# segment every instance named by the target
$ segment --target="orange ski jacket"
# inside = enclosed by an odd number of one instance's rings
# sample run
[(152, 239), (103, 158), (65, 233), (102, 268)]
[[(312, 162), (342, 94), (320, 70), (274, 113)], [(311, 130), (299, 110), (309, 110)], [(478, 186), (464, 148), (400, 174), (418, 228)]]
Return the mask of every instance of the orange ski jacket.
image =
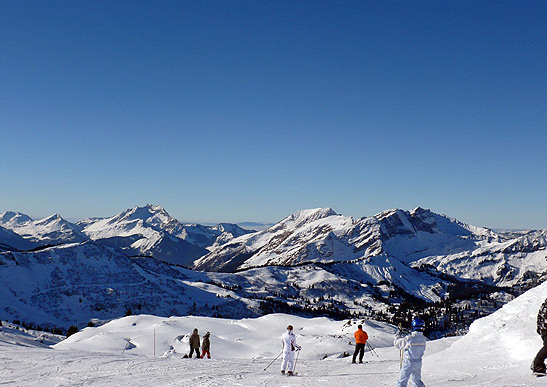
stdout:
[(355, 339), (357, 344), (365, 344), (368, 339), (368, 336), (366, 332), (361, 329), (358, 329), (354, 334)]

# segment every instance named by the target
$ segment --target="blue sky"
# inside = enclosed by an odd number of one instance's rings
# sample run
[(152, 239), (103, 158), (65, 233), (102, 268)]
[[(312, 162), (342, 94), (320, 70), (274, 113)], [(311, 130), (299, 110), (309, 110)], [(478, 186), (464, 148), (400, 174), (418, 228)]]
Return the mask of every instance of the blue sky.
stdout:
[(180, 221), (277, 221), (298, 209), (324, 207), (358, 218), (392, 208), (410, 209), (421, 206), (478, 226), (497, 228), (547, 228), (546, 180), (547, 144), (547, 3), (540, 1), (418, 1), (249, 1), (16, 1), (0, 3), (0, 211), (17, 210), (39, 218), (56, 212), (65, 217), (110, 216), (135, 205), (159, 204)]

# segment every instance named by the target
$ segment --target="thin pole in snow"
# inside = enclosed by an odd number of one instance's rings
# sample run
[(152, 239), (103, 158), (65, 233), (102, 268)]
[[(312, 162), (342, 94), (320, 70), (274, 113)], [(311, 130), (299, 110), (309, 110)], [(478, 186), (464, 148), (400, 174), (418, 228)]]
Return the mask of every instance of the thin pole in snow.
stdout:
[(156, 333), (155, 335), (156, 330), (154, 328), (154, 336), (153, 334), (154, 338), (154, 359), (156, 356)]
[(128, 339), (125, 347), (123, 351), (122, 352), (122, 356), (128, 347), (130, 342), (129, 341)]
[(265, 368), (264, 368), (263, 372), (264, 371), (272, 365), (279, 357), (283, 352), (282, 350), (271, 363)]

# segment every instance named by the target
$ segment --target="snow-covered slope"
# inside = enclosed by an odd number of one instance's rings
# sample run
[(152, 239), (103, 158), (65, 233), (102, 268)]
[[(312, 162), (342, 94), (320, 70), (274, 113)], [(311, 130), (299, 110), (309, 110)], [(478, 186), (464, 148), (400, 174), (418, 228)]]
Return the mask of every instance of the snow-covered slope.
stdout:
[(478, 381), (486, 379), (490, 381), (482, 385), (503, 386), (520, 386), (545, 385), (545, 380), (537, 379), (530, 374), (530, 365), (537, 352), (542, 346), (542, 340), (536, 332), (537, 315), (540, 307), (547, 297), (547, 282), (528, 291), (506, 304), (502, 308), (490, 315), (477, 320), (471, 325), (468, 333), (457, 341), (449, 348), (426, 359), (424, 367), (434, 367), (434, 365), (442, 365), (445, 375), (436, 375), (435, 380), (439, 382), (449, 377), (450, 385), (462, 385), (471, 386), (480, 385)]
[[(213, 346), (213, 356), (218, 359), (248, 359), (260, 357), (274, 357), (280, 345), (280, 335), (285, 331), (287, 324), (292, 324), (298, 337), (298, 342), (307, 350), (302, 353), (301, 359), (312, 359), (319, 360), (329, 356), (339, 356), (345, 351), (351, 351), (355, 325), (326, 318), (305, 318), (284, 314), (271, 314), (263, 317), (238, 320), (188, 316), (167, 318), (147, 315), (131, 316), (115, 320), (97, 328), (86, 328), (56, 345), (55, 349), (67, 349), (119, 353), (127, 346), (126, 353), (150, 357), (154, 352), (153, 341), (154, 332), (156, 337), (156, 352), (158, 356), (181, 358), (188, 352), (189, 342), (189, 334), (197, 327), (202, 335), (208, 330), (211, 334), (211, 341)], [(392, 337), (396, 330), (393, 326), (380, 322), (359, 320), (374, 341), (375, 346), (383, 347), (392, 346)]]
[(213, 314), (212, 306), (219, 313), (231, 313), (236, 317), (257, 315), (253, 308), (257, 309), (257, 301), (242, 299), (236, 296), (220, 297), (234, 293), (206, 282), (210, 279), (206, 275), (167, 265), (155, 259), (147, 258), (130, 258), (116, 250), (89, 241), (79, 244), (68, 244), (35, 252), (0, 252), (0, 312), (2, 316), (54, 327), (67, 327), (74, 324), (84, 324), (92, 318), (108, 319), (124, 315), (128, 309), (157, 314), (181, 315), (189, 313)]
[(54, 245), (66, 243), (81, 242), (89, 239), (79, 231), (79, 227), (67, 221), (57, 214), (52, 215), (46, 218), (37, 220), (33, 220), (26, 215), (21, 213), (8, 211), (0, 214), (0, 225), (13, 231), (24, 238), (38, 245)]
[(536, 231), (512, 239), (493, 242), (484, 241), (477, 243), (473, 249), (450, 253), (445, 252), (441, 254), (428, 256), (413, 263), (415, 267), (424, 266), (433, 267), (437, 270), (460, 278), (478, 280), (482, 282), (499, 286), (505, 286), (526, 285), (527, 281), (542, 278), (547, 271), (547, 235), (545, 231)]
[[(350, 320), (340, 321), (323, 318), (305, 318), (284, 314), (273, 314), (254, 319), (223, 319), (188, 316), (184, 317), (131, 316), (115, 320), (99, 327), (86, 328), (56, 345), (46, 349), (31, 336), (0, 327), (0, 358), (2, 382), (12, 385), (39, 386), (47, 385), (140, 386), (160, 385), (181, 386), (323, 386), (354, 387), (356, 383), (374, 387), (394, 386), (399, 374), (399, 351), (392, 346), (394, 327), (371, 320)], [(428, 387), (485, 387), (545, 386), (545, 379), (533, 376), (528, 368), (531, 360), (542, 343), (535, 331), (535, 316), (541, 303), (547, 295), (547, 285), (543, 285), (515, 299), (493, 315), (477, 320), (468, 335), (461, 338), (450, 338), (428, 341), (422, 367), (422, 379)], [(280, 336), (287, 324), (292, 324), (302, 349), (298, 354), (295, 377), (282, 376), (279, 372), (281, 360), (275, 357), (281, 352)], [(182, 359), (188, 352), (188, 335), (197, 327), (202, 335), (208, 330), (211, 334), (211, 359)], [(351, 364), (351, 356), (343, 357), (353, 351), (352, 335), (359, 323), (363, 324), (375, 352), (366, 350), (363, 364)]]
[(36, 247), (36, 244), (30, 241), (25, 239), (19, 235), (12, 231), (1, 226), (0, 227), (0, 251), (7, 250), (28, 250)]
[[(207, 316), (228, 316), (233, 317), (258, 316), (268, 311), (291, 308), (308, 313), (320, 311), (325, 314), (334, 313), (336, 309), (357, 312), (364, 314), (387, 310), (387, 305), (372, 296), (379, 293), (379, 289), (361, 283), (361, 278), (370, 278), (359, 272), (351, 278), (312, 266), (259, 268), (239, 273), (212, 273), (195, 272), (181, 267), (171, 266), (150, 258), (130, 258), (117, 250), (89, 241), (79, 244), (69, 244), (33, 252), (0, 252), (0, 312), (1, 316), (53, 327), (67, 327), (71, 325), (85, 325), (91, 318), (108, 319), (123, 316), (129, 308), (135, 312), (168, 315), (182, 315), (190, 313)], [(386, 287), (384, 296), (391, 290)]]

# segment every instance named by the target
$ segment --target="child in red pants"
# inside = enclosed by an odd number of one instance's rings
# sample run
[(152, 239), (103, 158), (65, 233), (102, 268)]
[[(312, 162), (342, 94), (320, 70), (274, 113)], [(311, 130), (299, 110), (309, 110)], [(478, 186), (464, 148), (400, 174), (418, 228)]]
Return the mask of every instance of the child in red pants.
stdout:
[(202, 355), (199, 357), (204, 358), (205, 354), (207, 354), (207, 358), (211, 359), (210, 352), (210, 332), (208, 332), (204, 335), (202, 343)]

